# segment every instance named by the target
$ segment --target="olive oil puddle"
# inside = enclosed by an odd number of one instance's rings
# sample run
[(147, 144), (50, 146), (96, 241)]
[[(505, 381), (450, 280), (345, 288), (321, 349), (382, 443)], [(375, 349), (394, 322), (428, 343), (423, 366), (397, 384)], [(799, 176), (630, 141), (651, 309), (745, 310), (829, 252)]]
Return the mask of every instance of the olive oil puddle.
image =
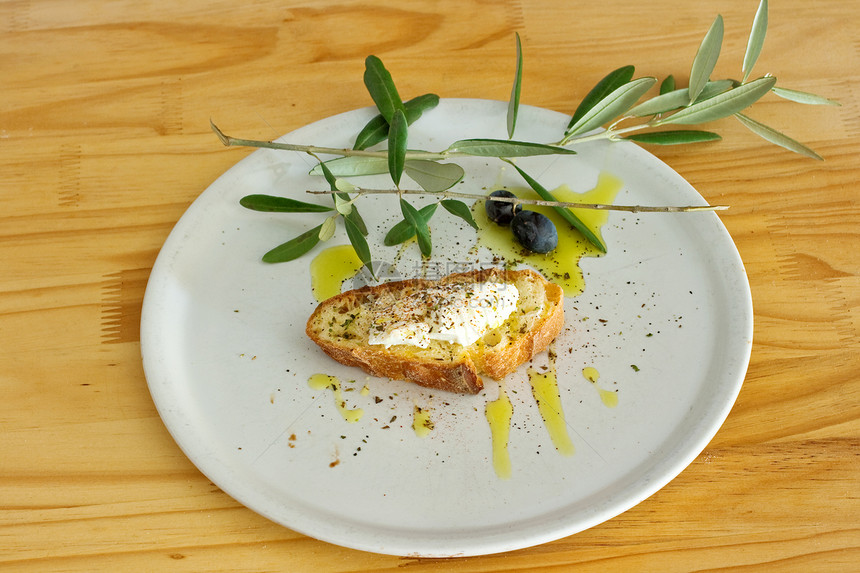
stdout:
[[(509, 227), (497, 225), (488, 219), (483, 201), (476, 201), (472, 207), (473, 217), (478, 225), (478, 245), (486, 247), (496, 256), (506, 260), (508, 264), (524, 263), (541, 271), (548, 279), (562, 287), (567, 298), (581, 294), (585, 287), (584, 276), (578, 264), (583, 257), (597, 257), (603, 254), (566, 222), (550, 207), (527, 205), (523, 207), (542, 213), (552, 220), (558, 232), (559, 240), (557, 248), (547, 254), (531, 253), (517, 244)], [(577, 194), (564, 185), (552, 191), (557, 200), (565, 202), (612, 204), (623, 185), (621, 180), (607, 173), (600, 173), (597, 184), (592, 190)], [(572, 209), (579, 219), (602, 240), (601, 229), (608, 220), (609, 212), (605, 210), (583, 209)], [(541, 199), (532, 189), (507, 189), (521, 199)]]
[(333, 394), (335, 405), (338, 411), (345, 421), (352, 423), (358, 422), (363, 417), (364, 413), (363, 409), (359, 408), (348, 408), (341, 389), (341, 383), (337, 377), (325, 374), (317, 374), (311, 376), (307, 383), (312, 389), (319, 390), (331, 389)]
[(342, 245), (328, 248), (320, 252), (310, 263), (311, 288), (315, 298), (319, 303), (341, 293), (342, 283), (346, 280), (355, 276), (363, 265), (352, 245)]

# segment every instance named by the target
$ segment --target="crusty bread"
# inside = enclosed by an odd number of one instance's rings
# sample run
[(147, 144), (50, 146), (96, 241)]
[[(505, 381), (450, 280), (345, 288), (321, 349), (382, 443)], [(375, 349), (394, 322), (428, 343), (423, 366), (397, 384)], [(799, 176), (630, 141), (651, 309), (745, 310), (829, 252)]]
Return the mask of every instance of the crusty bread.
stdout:
[[(423, 386), (454, 392), (476, 394), (484, 387), (479, 372), (495, 379), (501, 379), (536, 354), (546, 349), (563, 328), (563, 290), (534, 271), (528, 270), (511, 271), (493, 268), (449, 275), (437, 281), (414, 279), (394, 282), (348, 291), (322, 302), (307, 321), (306, 334), (331, 357), (344, 364), (361, 368), (372, 375), (414, 382)], [(503, 324), (469, 346), (434, 340), (427, 349), (401, 343), (390, 347), (368, 344), (372, 306), (375, 300), (390, 301), (419, 291), (435, 284), (487, 281), (513, 283), (519, 291), (518, 307)]]

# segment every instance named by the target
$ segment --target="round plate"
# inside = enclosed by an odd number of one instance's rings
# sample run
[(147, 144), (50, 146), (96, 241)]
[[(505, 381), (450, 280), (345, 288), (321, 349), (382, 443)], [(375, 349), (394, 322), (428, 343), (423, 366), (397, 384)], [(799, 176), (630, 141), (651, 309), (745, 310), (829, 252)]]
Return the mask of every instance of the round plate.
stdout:
[[(307, 175), (315, 160), (295, 152), (259, 150), (241, 161), (212, 184), (184, 214), (162, 248), (146, 289), (141, 328), (143, 365), (153, 399), (169, 431), (192, 462), (220, 488), (251, 509), (291, 529), (335, 544), (381, 553), (420, 556), (478, 555), (517, 549), (561, 538), (605, 521), (639, 503), (677, 476), (705, 447), (729, 413), (744, 379), (752, 343), (752, 300), (742, 263), (727, 231), (714, 213), (640, 214), (613, 212), (603, 230), (609, 254), (581, 261), (587, 285), (581, 296), (565, 299), (566, 327), (555, 343), (556, 367), (567, 430), (577, 451), (563, 456), (554, 448), (530, 390), (525, 364), (504, 382), (514, 408), (509, 447), (513, 476), (501, 480), (494, 471), (490, 429), (484, 414), (485, 405), (498, 396), (498, 384), (488, 380), (486, 389), (475, 397), (449, 394), (398, 381), (374, 378), (330, 360), (304, 335), (304, 324), (316, 305), (310, 287), (309, 262), (322, 247), (296, 261), (273, 265), (260, 262), (263, 252), (320, 223), (325, 215), (258, 213), (240, 207), (239, 198), (252, 193), (282, 194), (330, 205), (329, 198), (308, 196), (305, 189), (327, 189), (324, 179)], [(594, 188), (599, 174), (606, 171), (624, 181), (617, 204), (664, 205), (703, 204), (701, 196), (673, 170), (634, 144), (597, 142), (577, 146), (578, 155), (528, 158), (517, 163), (549, 189), (565, 184), (578, 193)], [(414, 243), (401, 250), (380, 244), (387, 229), (402, 217), (393, 196), (367, 196), (358, 203), (370, 230), (369, 242), (376, 261), (392, 264), (404, 278), (440, 268), (492, 265), (492, 254), (476, 247), (476, 232), (440, 209), (432, 222), (434, 255), (423, 264)], [(447, 99), (410, 128), (410, 148), (440, 150), (459, 138), (505, 136), (505, 102)], [(362, 109), (322, 120), (283, 137), (286, 142), (345, 147), (375, 111)], [(496, 186), (524, 187), (516, 172), (495, 159), (469, 158), (461, 162), (468, 174), (457, 191), (484, 193)], [(569, 117), (524, 105), (520, 111), (517, 139), (548, 142), (559, 139)], [(318, 372), (342, 379), (347, 407), (365, 411), (359, 422), (347, 423), (337, 410), (332, 391), (311, 389), (307, 379)], [(435, 428), (423, 438), (411, 428), (416, 406), (428, 411)], [(391, 187), (387, 175), (361, 180), (364, 187)], [(601, 377), (595, 385), (582, 376), (585, 367), (594, 367)], [(615, 393), (618, 406), (606, 406), (599, 390)], [(341, 227), (329, 244), (348, 243)], [(534, 368), (546, 363), (546, 353), (533, 360)]]

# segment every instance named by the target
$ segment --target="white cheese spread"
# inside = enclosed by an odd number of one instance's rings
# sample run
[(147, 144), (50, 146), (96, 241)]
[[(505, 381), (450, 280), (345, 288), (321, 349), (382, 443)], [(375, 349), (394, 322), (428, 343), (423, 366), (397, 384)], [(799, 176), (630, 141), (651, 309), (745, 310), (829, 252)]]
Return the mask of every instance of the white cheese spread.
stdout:
[(387, 348), (393, 345), (405, 344), (427, 349), (432, 339), (469, 346), (489, 331), (503, 324), (510, 314), (515, 310), (519, 294), (515, 286), (507, 283), (484, 282), (480, 283), (462, 283), (437, 285), (401, 298), (390, 304), (380, 304), (374, 306), (368, 344), (381, 344)]

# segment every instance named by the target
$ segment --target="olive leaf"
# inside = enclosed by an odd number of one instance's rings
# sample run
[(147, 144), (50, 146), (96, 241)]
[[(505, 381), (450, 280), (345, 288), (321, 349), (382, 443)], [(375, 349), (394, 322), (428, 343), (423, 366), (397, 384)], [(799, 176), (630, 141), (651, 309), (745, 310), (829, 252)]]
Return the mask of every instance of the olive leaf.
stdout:
[[(679, 109), (688, 105), (690, 100), (689, 88), (683, 88), (661, 94), (645, 101), (629, 110), (628, 115), (636, 117), (641, 117), (660, 114)], [(706, 83), (696, 102), (709, 99), (732, 88), (735, 83), (731, 80), (719, 80)]]
[(776, 81), (776, 77), (763, 77), (748, 83), (744, 84), (704, 101), (698, 102), (675, 113), (665, 117), (653, 123), (654, 126), (669, 124), (695, 124), (713, 121), (732, 115), (748, 107), (770, 91)]
[(670, 111), (682, 108), (689, 103), (689, 92), (688, 88), (682, 88), (664, 93), (649, 99), (634, 107), (629, 110), (629, 115), (636, 117), (641, 117), (660, 114)]
[(519, 34), (516, 32), (516, 61), (515, 78), (511, 93), (507, 110), (507, 115), (506, 119), (508, 138), (512, 139), (514, 134), (518, 113), (520, 100), (522, 79), (522, 68), (523, 64), (521, 40)]
[(810, 148), (772, 128), (754, 120), (740, 113), (736, 113), (735, 116), (744, 125), (754, 133), (758, 135), (767, 141), (799, 154), (818, 160), (823, 160), (823, 158)]
[(773, 86), (772, 91), (775, 95), (797, 103), (812, 105), (818, 105), (841, 106), (839, 101), (831, 99), (811, 93)]
[(347, 234), (349, 240), (359, 258), (375, 279), (376, 277), (373, 267), (371, 253), (367, 242), (365, 238), (365, 233), (356, 224), (352, 218), (344, 217), (344, 224)]
[[(404, 218), (392, 227), (386, 235), (383, 242), (385, 246), (392, 246), (403, 243), (416, 235), (415, 227), (408, 220)], [(419, 209), (419, 213), (424, 221), (429, 221), (432, 217), (439, 203), (431, 203)]]
[(693, 103), (697, 103), (709, 99), (727, 91), (739, 85), (736, 81), (729, 79), (724, 79), (722, 80), (716, 80), (707, 82), (697, 98)]
[(743, 82), (747, 81), (762, 49), (766, 33), (768, 22), (768, 9), (767, 0), (761, 0), (755, 16), (753, 22), (742, 66), (743, 78)]
[(400, 202), (401, 211), (405, 220), (409, 222), (416, 234), (420, 251), (424, 257), (429, 257), (432, 251), (432, 247), (429, 228), (425, 219), (418, 210), (401, 197)]
[(675, 81), (674, 76), (670, 74), (661, 83), (659, 90), (660, 96), (675, 90)]
[(429, 192), (441, 192), (447, 190), (460, 181), (461, 181), (465, 173), (464, 169), (459, 165), (452, 163), (440, 163), (428, 160), (409, 160), (405, 162), (404, 169), (407, 175), (415, 181), (423, 189)]
[(670, 131), (652, 132), (628, 135), (622, 138), (640, 143), (662, 145), (670, 145), (683, 144), (721, 140), (721, 135), (712, 132), (693, 130), (676, 130)]
[(336, 178), (335, 185), (336, 189), (342, 192), (346, 193), (355, 192), (357, 187), (350, 182), (344, 179), (340, 178)]
[(596, 128), (628, 111), (656, 82), (656, 78), (646, 77), (631, 81), (617, 88), (595, 105), (572, 126), (567, 130), (566, 137), (589, 131)]
[(241, 206), (255, 211), (270, 212), (317, 213), (331, 211), (330, 207), (314, 204), (283, 197), (260, 194), (252, 194), (241, 198), (239, 202)]
[(609, 73), (596, 84), (589, 92), (576, 109), (567, 127), (565, 135), (569, 134), (572, 127), (590, 110), (607, 96), (618, 88), (631, 81), (635, 70), (634, 66), (628, 65), (619, 68)]
[(320, 241), (327, 241), (333, 236), (336, 229), (336, 216), (333, 216), (326, 218), (321, 226), (318, 236), (319, 236)]
[(450, 145), (446, 152), (483, 157), (519, 157), (561, 154), (574, 155), (576, 151), (559, 146), (521, 141), (517, 141), (493, 139), (467, 139), (457, 141)]
[(707, 32), (697, 52), (692, 65), (689, 84), (689, 103), (695, 102), (705, 85), (708, 81), (719, 57), (723, 39), (724, 29), (722, 16), (718, 15)]
[(478, 226), (473, 217), (470, 209), (464, 202), (451, 199), (445, 199), (441, 201), (441, 205), (450, 213), (462, 219), (476, 230), (478, 230)]
[(335, 194), (334, 197), (335, 207), (339, 214), (343, 215), (345, 217), (349, 215), (352, 211), (353, 207), (351, 201), (345, 198), (343, 194)]
[(377, 56), (371, 55), (366, 58), (365, 63), (364, 83), (374, 102), (385, 120), (390, 124), (396, 110), (403, 110), (403, 103), (399, 95), (391, 75)]
[(408, 125), (404, 114), (401, 109), (396, 109), (390, 122), (390, 128), (388, 140), (388, 166), (391, 177), (396, 186), (399, 186), (401, 177), (405, 166), (405, 158), (407, 149), (408, 137)]
[[(323, 162), (332, 174), (337, 177), (346, 177), (383, 174), (388, 172), (388, 161), (386, 157), (344, 156)], [(316, 165), (308, 174), (317, 176), (323, 175), (322, 163)], [(387, 122), (386, 124), (386, 138), (388, 133)]]
[[(579, 231), (586, 239), (600, 251), (605, 253), (607, 249), (603, 241), (568, 208), (557, 207), (552, 208), (573, 227)], [(558, 201), (553, 195), (519, 167), (511, 161), (505, 160), (512, 165), (529, 185), (543, 200), (552, 201)]]
[(352, 222), (363, 236), (368, 236), (368, 230), (365, 222), (364, 221), (357, 208), (353, 204), (353, 209), (348, 215), (343, 218)]
[(320, 240), (320, 232), (323, 226), (321, 224), (282, 244), (272, 249), (263, 255), (262, 261), (268, 263), (274, 263), (287, 262), (300, 257), (312, 249)]
[(332, 191), (337, 191), (337, 181), (335, 176), (329, 168), (325, 162), (319, 162), (317, 166), (321, 171), (326, 180), (329, 184)]
[[(387, 139), (389, 131), (389, 123), (382, 114), (378, 114), (367, 123), (357, 136), (353, 148), (357, 150), (363, 150), (368, 148)], [(424, 112), (434, 108), (439, 104), (439, 96), (435, 94), (424, 94), (403, 103), (403, 110), (409, 126), (422, 116)]]
[[(351, 200), (348, 194), (340, 191), (338, 182), (343, 180), (338, 180), (324, 162), (319, 162), (318, 165), (330, 186), (331, 191), (336, 192), (331, 196), (336, 207), (338, 206), (338, 201), (346, 202), (350, 202)], [(350, 211), (345, 214), (341, 213), (345, 221), (349, 219), (365, 237), (368, 233), (367, 227), (357, 208), (352, 205)]]

